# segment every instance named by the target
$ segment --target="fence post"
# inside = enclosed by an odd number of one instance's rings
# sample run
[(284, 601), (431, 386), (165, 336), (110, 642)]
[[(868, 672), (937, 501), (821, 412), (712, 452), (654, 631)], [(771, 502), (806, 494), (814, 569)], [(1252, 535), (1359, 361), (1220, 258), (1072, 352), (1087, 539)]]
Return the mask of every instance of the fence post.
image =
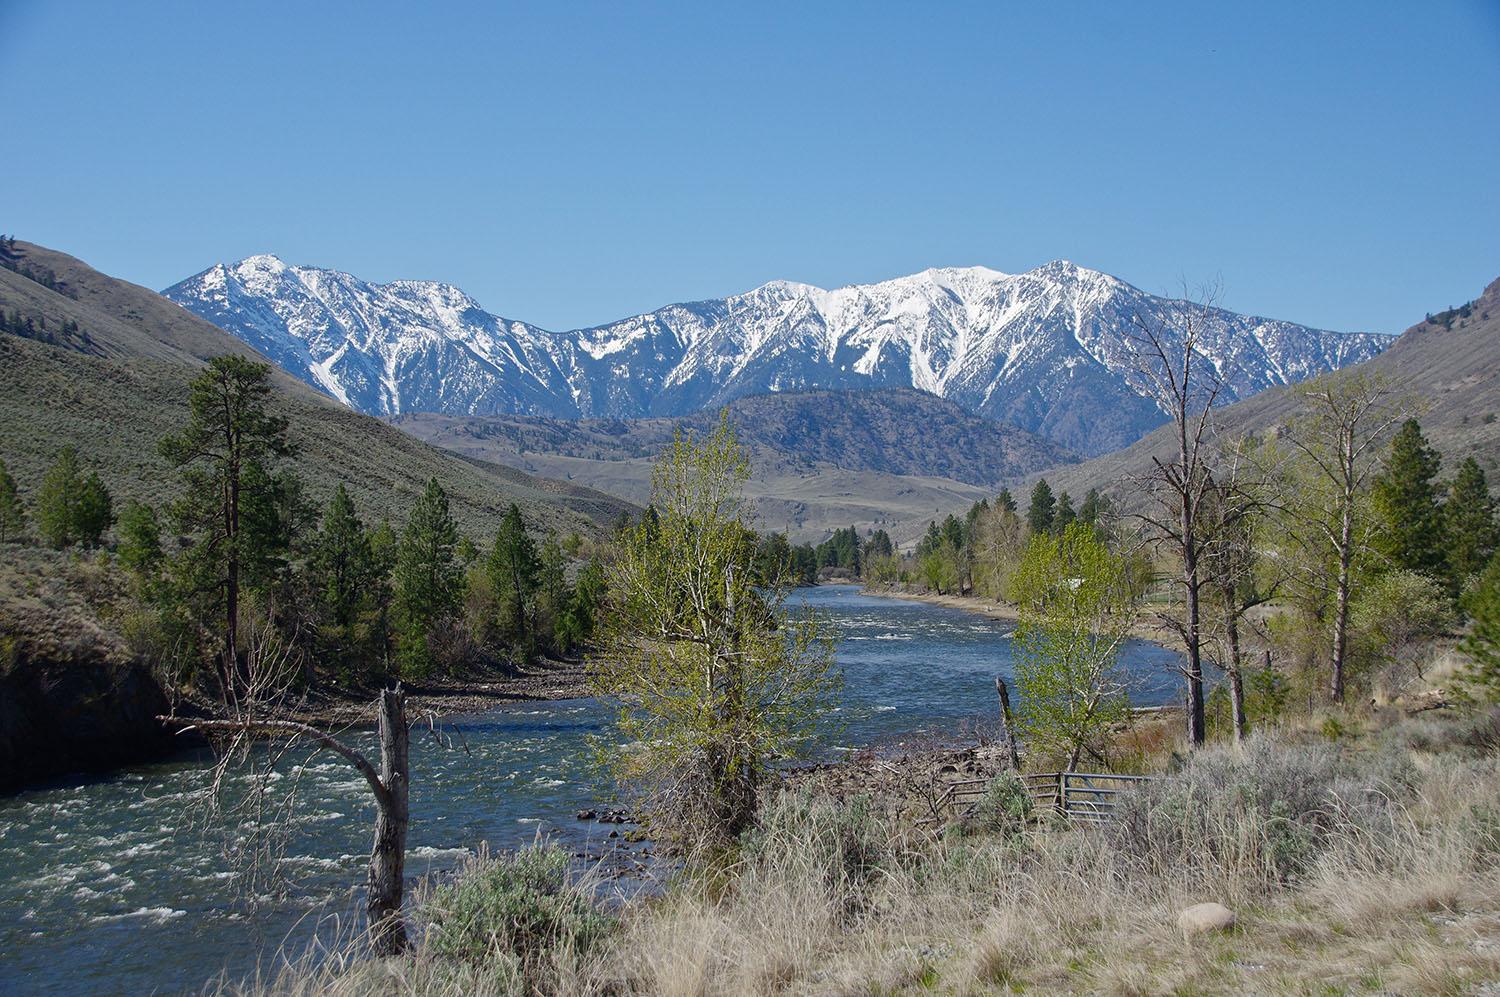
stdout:
[(1010, 704), (1007, 685), (1003, 679), (997, 676), (995, 682), (1002, 709), (1003, 720), (1005, 725), (1010, 764), (1013, 771), (1019, 773), (1021, 768), (1019, 759), (1015, 727)]

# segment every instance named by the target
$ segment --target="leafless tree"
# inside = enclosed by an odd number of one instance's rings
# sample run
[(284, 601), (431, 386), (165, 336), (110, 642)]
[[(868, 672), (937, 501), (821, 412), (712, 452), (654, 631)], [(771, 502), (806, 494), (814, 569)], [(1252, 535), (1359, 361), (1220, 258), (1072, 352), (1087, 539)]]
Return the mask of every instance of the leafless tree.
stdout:
[[(227, 770), (247, 758), (252, 742), (278, 738), (282, 749), (294, 742), (307, 742), (335, 753), (350, 763), (368, 783), (377, 809), (367, 883), (367, 910), (372, 949), (379, 956), (395, 955), (407, 949), (408, 939), (401, 911), (403, 893), (405, 844), (409, 819), (409, 732), (405, 709), (406, 694), (399, 687), (381, 691), (376, 706), (379, 727), (380, 765), (379, 770), (359, 751), (335, 737), (308, 724), (285, 717), (284, 693), (288, 669), (286, 649), (266, 632), (253, 641), (244, 658), (243, 682), (234, 696), (219, 705), (228, 716), (212, 720), (174, 714), (158, 717), (163, 723), (178, 725), (180, 733), (196, 729), (219, 747), (219, 759), (214, 768), (210, 799), (220, 802)], [(247, 802), (251, 812), (239, 815), (258, 827), (267, 827), (266, 778), (259, 778)], [(284, 811), (294, 806), (290, 795), (280, 799)]]
[(1200, 602), (1203, 579), (1201, 560), (1204, 537), (1204, 511), (1213, 489), (1212, 469), (1217, 459), (1210, 415), (1226, 384), (1203, 350), (1219, 288), (1210, 284), (1191, 300), (1186, 292), (1180, 299), (1165, 302), (1160, 311), (1137, 311), (1125, 336), (1129, 349), (1123, 359), (1131, 366), (1139, 384), (1169, 417), (1173, 428), (1173, 452), (1167, 458), (1153, 457), (1153, 468), (1140, 482), (1153, 501), (1153, 509), (1139, 515), (1152, 530), (1158, 543), (1169, 550), (1180, 565), (1178, 580), (1183, 596), (1183, 615), (1162, 617), (1181, 637), (1187, 653), (1183, 671), (1188, 687), (1187, 734), (1192, 745), (1202, 744), (1206, 737), (1202, 653), (1204, 638)]

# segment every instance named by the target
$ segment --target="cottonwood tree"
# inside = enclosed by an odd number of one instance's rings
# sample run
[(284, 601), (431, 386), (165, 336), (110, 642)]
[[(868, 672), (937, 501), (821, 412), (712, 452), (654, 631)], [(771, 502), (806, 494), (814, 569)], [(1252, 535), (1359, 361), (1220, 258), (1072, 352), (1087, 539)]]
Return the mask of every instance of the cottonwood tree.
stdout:
[(700, 438), (679, 431), (653, 467), (651, 515), (619, 535), (607, 566), (609, 610), (603, 628), (605, 651), (595, 674), (596, 690), (621, 704), (617, 732), (622, 746), (605, 750), (623, 782), (638, 789), (652, 830), (679, 841), (725, 842), (745, 828), (754, 813), (757, 787), (770, 760), (798, 750), (838, 692), (832, 636), (825, 622), (810, 612), (791, 613), (784, 607), (791, 581), (785, 572), (769, 575), (757, 570), (755, 533), (742, 494), (750, 467), (725, 411), (716, 429)]
[(1131, 351), (1123, 358), (1131, 365), (1138, 385), (1152, 397), (1171, 421), (1173, 444), (1169, 457), (1153, 457), (1153, 469), (1141, 482), (1153, 502), (1153, 510), (1140, 515), (1153, 531), (1158, 544), (1169, 550), (1180, 566), (1178, 581), (1183, 597), (1183, 617), (1163, 617), (1183, 639), (1186, 658), (1184, 669), (1188, 693), (1187, 734), (1192, 745), (1204, 744), (1206, 735), (1202, 648), (1204, 639), (1200, 600), (1203, 581), (1200, 565), (1200, 549), (1205, 539), (1203, 515), (1212, 487), (1211, 471), (1218, 457), (1210, 415), (1226, 384), (1206, 353), (1211, 314), (1219, 290), (1214, 286), (1204, 288), (1194, 300), (1166, 301), (1160, 311), (1136, 312), (1126, 336)]
[(1041, 533), (1033, 536), (1012, 581), (1020, 616), (1013, 638), (1016, 684), (1021, 700), (1020, 730), (1029, 746), (1039, 751), (1060, 750), (1067, 754), (1067, 769), (1074, 769), (1083, 753), (1105, 729), (1123, 720), (1129, 710), (1126, 687), (1117, 656), (1128, 634), (1134, 611), (1125, 559), (1109, 550), (1087, 525), (1074, 522), (1057, 534)]
[(171, 519), (188, 541), (174, 567), (182, 597), (201, 608), (205, 617), (217, 617), (217, 660), (220, 682), (230, 698), (243, 680), (242, 599), (247, 584), (263, 580), (286, 553), (287, 533), (281, 514), (289, 478), (272, 474), (272, 462), (295, 452), (286, 435), (287, 420), (266, 412), (270, 394), (269, 365), (234, 354), (214, 357), (189, 385), (189, 421), (183, 431), (160, 441), (159, 450), (169, 464), (180, 471), (187, 493), (170, 507)]
[(1280, 504), (1294, 522), (1293, 537), (1312, 552), (1312, 564), (1331, 563), (1332, 623), (1328, 693), (1333, 702), (1344, 701), (1348, 649), (1351, 594), (1359, 560), (1370, 551), (1371, 517), (1360, 515), (1379, 467), (1377, 457), (1392, 429), (1408, 417), (1415, 404), (1387, 375), (1354, 369), (1328, 373), (1296, 389), (1302, 412), (1282, 429), (1279, 437), (1304, 465), (1305, 474), (1288, 476), (1283, 480), (1308, 482)]

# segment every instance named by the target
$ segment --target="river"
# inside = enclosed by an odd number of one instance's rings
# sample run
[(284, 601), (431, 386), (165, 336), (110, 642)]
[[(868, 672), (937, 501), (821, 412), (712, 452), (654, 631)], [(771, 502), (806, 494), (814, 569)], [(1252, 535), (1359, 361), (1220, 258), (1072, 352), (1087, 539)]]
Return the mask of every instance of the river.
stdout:
[[(360, 907), (372, 822), (368, 788), (349, 765), (331, 754), (295, 750), (276, 768), (277, 785), (296, 786), (298, 806), (278, 863), (295, 878), (289, 892), (261, 893), (248, 909), (225, 848), (236, 836), (206, 817), (203, 794), (211, 762), (196, 752), (103, 778), (63, 781), (0, 801), (0, 994), (176, 993), (196, 990), (221, 971), (235, 979), (347, 933)], [(458, 736), (447, 746), (413, 732), (409, 876), (450, 868), (482, 843), (509, 850), (546, 836), (575, 852), (598, 854), (614, 827), (574, 818), (577, 811), (603, 797), (603, 787), (589, 766), (588, 736), (609, 736), (610, 710), (594, 699), (515, 704), (449, 721)], [(895, 742), (928, 731), (952, 732), (972, 718), (992, 723), (997, 710), (993, 678), (1011, 675), (1010, 624), (924, 603), (864, 596), (854, 586), (830, 586), (796, 592), (793, 597), (827, 611), (842, 634), (836, 657), (845, 675), (845, 696), (818, 751), (824, 755)], [(1177, 695), (1176, 654), (1149, 643), (1131, 642), (1122, 659), (1137, 685), (1133, 701), (1149, 706)], [(373, 748), (373, 734), (355, 731), (350, 738), (367, 750)]]

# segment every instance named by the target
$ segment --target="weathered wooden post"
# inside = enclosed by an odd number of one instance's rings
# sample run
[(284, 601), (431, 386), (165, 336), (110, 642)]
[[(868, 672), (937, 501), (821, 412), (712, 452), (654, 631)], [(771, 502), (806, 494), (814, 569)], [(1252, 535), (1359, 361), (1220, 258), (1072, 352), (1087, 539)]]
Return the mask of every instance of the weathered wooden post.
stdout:
[(1010, 765), (1013, 771), (1020, 773), (1020, 762), (1014, 722), (1009, 699), (1007, 685), (1003, 679), (997, 676), (995, 682), (1001, 705), (1003, 719), (1005, 726)]
[(376, 792), (377, 812), (368, 879), (367, 908), (372, 947), (377, 956), (397, 955), (407, 949), (408, 939), (401, 913), (404, 878), (404, 858), (409, 816), (409, 734), (405, 717), (405, 697), (398, 687), (394, 690), (382, 690), (379, 704), (379, 731), (381, 755), (380, 782), (384, 792)]

